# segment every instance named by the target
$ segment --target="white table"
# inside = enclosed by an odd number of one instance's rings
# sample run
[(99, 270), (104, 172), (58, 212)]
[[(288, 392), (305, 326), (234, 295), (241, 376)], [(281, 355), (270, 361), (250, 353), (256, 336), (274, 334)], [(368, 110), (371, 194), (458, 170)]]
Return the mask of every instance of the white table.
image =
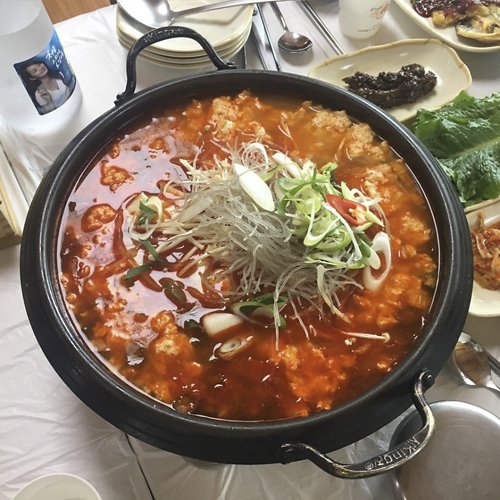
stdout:
[[(24, 309), (19, 278), (19, 246), (0, 251), (0, 451), (0, 500), (10, 499), (19, 488), (36, 477), (53, 472), (68, 472), (82, 476), (91, 482), (106, 500), (193, 499), (324, 499), (361, 500), (393, 498), (389, 477), (382, 476), (363, 481), (349, 481), (331, 478), (306, 461), (289, 465), (251, 466), (224, 466), (208, 469), (198, 468), (181, 457), (153, 448), (127, 436), (96, 415), (75, 397), (53, 371), (37, 344)], [(57, 30), (81, 86), (84, 98), (82, 110), (70, 128), (49, 142), (42, 143), (35, 137), (26, 137), (4, 127), (0, 137), (12, 162), (27, 174), (26, 191), (32, 194), (42, 172), (69, 139), (87, 123), (111, 107), (117, 93), (123, 90), (125, 83), (124, 63), (126, 52), (118, 43), (114, 26), (114, 7), (107, 8), (60, 23)], [(409, 21), (396, 5), (392, 5), (378, 34), (369, 40), (355, 41), (344, 38), (339, 31), (337, 22), (338, 2), (316, 1), (314, 5), (346, 51), (406, 38), (426, 38), (427, 34)], [(307, 74), (312, 66), (335, 54), (297, 5), (285, 3), (282, 8), (291, 26), (314, 39), (314, 51), (298, 55), (279, 53), (284, 71)], [(500, 397), (489, 391), (458, 386), (443, 369), (433, 388), (427, 393), (430, 400), (453, 399), (472, 402), (500, 416)], [(459, 53), (471, 70), (474, 81), (470, 91), (473, 95), (483, 96), (500, 89), (500, 54)], [(367, 438), (332, 454), (338, 461), (356, 461), (384, 451), (399, 419)], [(500, 358), (500, 319), (467, 319), (465, 329), (494, 354)], [(141, 63), (139, 67), (139, 88), (179, 75), (159, 67)], [(264, 11), (270, 25), (273, 41), (279, 37), (280, 29), (276, 19), (266, 4)], [(248, 67), (261, 67), (250, 43), (248, 58)]]

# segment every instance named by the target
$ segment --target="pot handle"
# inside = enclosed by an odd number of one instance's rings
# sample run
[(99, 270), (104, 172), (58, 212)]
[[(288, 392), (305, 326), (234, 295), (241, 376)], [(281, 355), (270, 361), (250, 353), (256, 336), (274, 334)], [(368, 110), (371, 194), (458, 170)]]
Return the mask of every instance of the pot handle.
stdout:
[(140, 52), (145, 48), (153, 44), (167, 39), (183, 37), (190, 38), (198, 42), (205, 51), (213, 64), (217, 67), (218, 70), (225, 69), (235, 69), (236, 65), (232, 62), (221, 59), (212, 46), (209, 41), (197, 32), (187, 27), (175, 26), (173, 27), (164, 27), (153, 30), (147, 33), (138, 39), (130, 49), (128, 53), (126, 65), (127, 81), (125, 91), (117, 95), (115, 102), (117, 106), (124, 102), (134, 94), (136, 86), (136, 59)]
[(429, 370), (421, 372), (414, 386), (412, 397), (414, 404), (423, 420), (424, 425), (416, 434), (387, 452), (357, 464), (344, 464), (333, 460), (307, 444), (301, 443), (293, 443), (283, 444), (280, 449), (280, 460), (283, 464), (302, 459), (309, 459), (324, 471), (333, 476), (348, 479), (357, 479), (370, 477), (387, 472), (404, 464), (411, 459), (426, 446), (435, 428), (435, 419), (430, 407), (424, 396), (424, 392), (434, 384), (434, 378)]

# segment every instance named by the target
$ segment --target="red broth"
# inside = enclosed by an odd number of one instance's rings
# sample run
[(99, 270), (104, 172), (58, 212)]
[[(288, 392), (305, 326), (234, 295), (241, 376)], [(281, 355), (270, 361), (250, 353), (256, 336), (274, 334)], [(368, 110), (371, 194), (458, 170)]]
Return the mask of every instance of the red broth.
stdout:
[[(101, 356), (137, 387), (179, 411), (226, 419), (269, 420), (309, 415), (351, 400), (379, 382), (407, 355), (423, 327), (432, 299), (437, 277), (437, 246), (432, 216), (424, 198), (404, 161), (395, 154), (388, 143), (376, 137), (368, 125), (354, 122), (343, 112), (327, 110), (307, 102), (254, 96), (248, 91), (235, 96), (194, 101), (159, 112), (149, 123), (140, 125), (129, 135), (118, 138), (84, 174), (67, 201), (59, 237), (59, 268), (60, 280), (67, 305), (82, 333), (90, 339)], [(135, 264), (131, 257), (143, 255), (127, 236), (124, 208), (139, 192), (160, 195), (164, 182), (187, 177), (179, 159), (194, 160), (197, 145), (203, 147), (197, 163), (208, 169), (215, 155), (224, 156), (220, 143), (233, 147), (240, 142), (256, 139), (274, 150), (279, 150), (298, 160), (312, 159), (317, 165), (337, 161), (336, 179), (379, 199), (391, 231), (392, 268), (382, 287), (376, 293), (356, 286), (343, 293), (341, 309), (351, 322), (307, 306), (298, 312), (309, 333), (309, 340), (290, 305), (282, 311), (287, 325), (280, 332), (277, 350), (274, 329), (246, 322), (214, 340), (196, 324), (209, 311), (225, 311), (229, 305), (200, 287), (196, 265), (188, 269), (178, 261), (190, 248), (178, 248), (162, 257), (168, 264), (156, 266), (131, 281), (123, 278)], [(231, 359), (221, 359), (216, 353), (222, 342), (232, 338), (252, 340), (246, 349)], [(388, 342), (347, 335), (351, 332), (390, 333)], [(173, 283), (182, 290), (181, 302), (164, 290)]]

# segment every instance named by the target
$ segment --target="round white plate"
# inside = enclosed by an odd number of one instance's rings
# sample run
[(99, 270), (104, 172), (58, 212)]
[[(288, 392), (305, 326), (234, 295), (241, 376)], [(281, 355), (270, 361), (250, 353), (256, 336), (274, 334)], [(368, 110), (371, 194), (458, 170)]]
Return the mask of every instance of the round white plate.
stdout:
[(383, 71), (398, 72), (402, 66), (414, 63), (421, 64), (427, 70), (434, 72), (437, 77), (436, 87), (429, 93), (414, 103), (385, 110), (400, 121), (406, 120), (414, 116), (419, 108), (424, 108), (430, 110), (438, 108), (454, 99), (461, 91), (466, 89), (471, 85), (472, 79), (469, 69), (461, 60), (453, 49), (436, 39), (408, 39), (384, 45), (370, 47), (331, 58), (311, 70), (309, 76), (335, 85), (344, 88), (348, 88), (342, 79), (353, 75), (357, 70), (374, 76)]
[[(170, 58), (146, 51), (142, 51), (139, 56), (142, 59), (160, 66), (171, 68), (186, 69), (186, 70), (193, 69), (214, 68), (213, 64), (208, 56), (201, 58), (197, 58), (193, 61), (192, 57), (187, 60), (182, 58)], [(240, 43), (229, 50), (225, 51), (217, 51), (220, 57), (225, 60), (231, 59), (233, 57), (242, 49), (246, 42), (246, 38), (243, 38)], [(128, 48), (131, 46), (130, 42), (119, 33), (118, 37), (121, 44)], [(247, 36), (248, 39), (249, 32)]]
[[(143, 52), (151, 53), (161, 57), (173, 60), (181, 63), (186, 61), (190, 61), (194, 62), (208, 59), (207, 55), (204, 51), (199, 55), (193, 56), (175, 52), (166, 52), (157, 48), (155, 44), (145, 48)], [(228, 53), (234, 51), (235, 47), (240, 46), (242, 42), (244, 43), (248, 39), (252, 26), (249, 25), (248, 29), (239, 37), (234, 40), (229, 44), (225, 44), (224, 46), (216, 48), (216, 52), (222, 57)], [(136, 40), (130, 37), (125, 33), (118, 31), (118, 34), (122, 39), (127, 40), (130, 47), (134, 44)]]
[[(500, 290), (490, 290), (483, 288), (474, 280), (472, 296), (469, 313), (475, 316), (486, 317), (491, 317), (500, 316)], [(485, 226), (500, 221), (500, 201), (493, 201), (479, 209), (468, 213), (467, 218), (470, 228), (474, 227), (479, 213), (483, 214), (485, 221)]]
[[(196, 31), (204, 37), (217, 49), (230, 45), (237, 39), (247, 32), (252, 22), (253, 7), (250, 5), (216, 10), (190, 16), (182, 17), (175, 21), (171, 26), (182, 26), (190, 28)], [(159, 42), (154, 45), (158, 50), (164, 51), (166, 55), (202, 56), (204, 52), (198, 43), (188, 38), (176, 38)], [(132, 39), (136, 40), (145, 34), (127, 21), (118, 7), (116, 13), (117, 30)], [(182, 0), (170, 0), (171, 7), (176, 10), (180, 10), (202, 4), (211, 3), (204, 0), (188, 1)]]
[[(207, 54), (203, 52), (203, 55), (194, 57), (189, 56), (189, 57), (178, 54), (174, 57), (160, 50), (155, 49), (151, 46), (145, 48), (140, 54), (141, 57), (147, 56), (152, 59), (155, 59), (166, 64), (191, 66), (199, 64), (206, 64), (211, 62)], [(218, 48), (216, 51), (219, 56), (224, 59), (239, 51), (246, 42), (250, 34), (251, 25), (249, 29), (233, 43), (221, 49)], [(118, 31), (119, 41), (129, 50), (135, 42), (135, 40), (129, 37), (124, 33)]]
[(459, 50), (471, 52), (492, 52), (500, 50), (500, 44), (486, 44), (478, 42), (474, 40), (458, 36), (453, 25), (445, 28), (438, 28), (434, 26), (432, 19), (423, 17), (416, 13), (413, 8), (410, 0), (394, 0), (395, 2), (402, 10), (406, 14), (417, 24), (433, 36), (441, 40), (447, 44)]

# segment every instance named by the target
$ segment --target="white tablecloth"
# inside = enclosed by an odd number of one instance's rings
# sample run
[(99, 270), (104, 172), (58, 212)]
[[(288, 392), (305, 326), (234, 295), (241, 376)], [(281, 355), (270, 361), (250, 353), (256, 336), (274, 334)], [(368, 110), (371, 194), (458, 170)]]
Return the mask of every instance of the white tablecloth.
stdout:
[[(154, 448), (127, 436), (96, 415), (77, 399), (52, 370), (37, 344), (24, 310), (19, 279), (19, 246), (0, 251), (0, 451), (0, 500), (10, 499), (28, 481), (49, 472), (68, 472), (83, 476), (95, 486), (105, 500), (224, 499), (260, 500), (289, 499), (390, 500), (393, 496), (388, 475), (362, 481), (349, 481), (331, 478), (307, 461), (288, 465), (244, 466), (223, 466), (205, 469), (192, 464), (180, 457)], [(31, 196), (43, 172), (66, 143), (87, 123), (111, 107), (115, 97), (125, 86), (124, 66), (126, 51), (118, 43), (114, 23), (114, 6), (57, 24), (57, 31), (81, 86), (84, 100), (79, 115), (68, 129), (44, 142), (9, 129), (4, 123), (0, 130), (0, 138), (9, 157), (21, 176), (26, 192)], [(316, 1), (314, 5), (347, 51), (404, 38), (424, 38), (429, 36), (406, 18), (396, 5), (392, 5), (378, 34), (369, 40), (355, 41), (344, 38), (339, 32), (337, 20), (338, 2)], [(278, 53), (284, 70), (305, 75), (314, 65), (335, 54), (297, 5), (286, 3), (281, 5), (291, 27), (308, 35), (314, 40), (314, 51), (298, 55)], [(454, 399), (472, 402), (500, 416), (500, 398), (490, 390), (458, 386), (444, 369), (428, 394), (429, 400)], [(498, 52), (491, 54), (459, 53), (471, 70), (474, 81), (470, 91), (473, 95), (483, 96), (500, 89), (500, 57)], [(399, 419), (367, 438), (332, 454), (338, 461), (358, 461), (385, 450)], [(469, 318), (464, 329), (500, 358), (500, 320)], [(182, 74), (145, 63), (139, 63), (139, 88)], [(281, 32), (276, 18), (266, 4), (264, 10), (274, 41)], [(259, 68), (260, 64), (250, 42), (248, 46), (248, 66)]]

